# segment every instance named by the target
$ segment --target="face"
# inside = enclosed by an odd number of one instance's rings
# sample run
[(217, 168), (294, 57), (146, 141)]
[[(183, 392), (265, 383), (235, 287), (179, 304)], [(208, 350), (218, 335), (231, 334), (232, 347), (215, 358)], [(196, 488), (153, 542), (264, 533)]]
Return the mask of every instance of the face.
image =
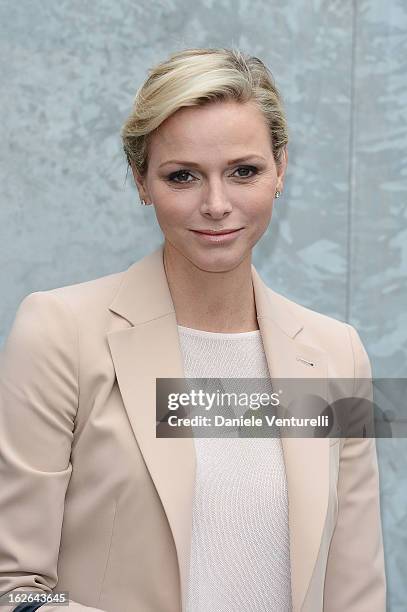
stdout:
[[(165, 238), (165, 249), (170, 250), (172, 258), (185, 258), (202, 270), (217, 272), (232, 270), (251, 255), (251, 251), (269, 226), (276, 189), (282, 191), (287, 158), (286, 150), (281, 166), (277, 168), (272, 153), (269, 131), (262, 113), (252, 101), (244, 104), (222, 101), (204, 106), (182, 108), (161, 124), (150, 140), (148, 171), (142, 180), (133, 169), (133, 173), (141, 198), (154, 204), (157, 219)], [(196, 230), (240, 230), (226, 240), (220, 236), (208, 239)]]

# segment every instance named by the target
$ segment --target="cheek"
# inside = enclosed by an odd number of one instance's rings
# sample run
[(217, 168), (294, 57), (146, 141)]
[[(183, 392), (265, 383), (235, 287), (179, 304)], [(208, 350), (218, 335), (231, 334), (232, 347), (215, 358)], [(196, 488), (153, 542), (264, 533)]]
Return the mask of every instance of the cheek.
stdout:
[(154, 203), (155, 214), (161, 227), (171, 226), (179, 220), (179, 217), (182, 213), (182, 209), (179, 204), (177, 194), (172, 192), (162, 180), (152, 181), (153, 182), (149, 185), (149, 189), (151, 196), (151, 198)]
[(188, 216), (187, 212), (184, 207), (181, 206), (180, 203), (172, 202), (167, 198), (164, 205), (157, 202), (155, 206), (155, 212), (159, 223), (161, 227), (171, 228), (172, 227), (183, 226), (187, 222)]
[(252, 205), (249, 210), (248, 217), (251, 223), (263, 226), (269, 222), (271, 218), (273, 207), (273, 201), (268, 194), (268, 196), (257, 203)]
[(157, 186), (154, 192), (155, 213), (160, 226), (173, 229), (189, 227), (194, 225), (193, 221), (199, 206), (199, 198), (191, 192), (190, 194), (185, 190), (174, 191), (165, 186)]

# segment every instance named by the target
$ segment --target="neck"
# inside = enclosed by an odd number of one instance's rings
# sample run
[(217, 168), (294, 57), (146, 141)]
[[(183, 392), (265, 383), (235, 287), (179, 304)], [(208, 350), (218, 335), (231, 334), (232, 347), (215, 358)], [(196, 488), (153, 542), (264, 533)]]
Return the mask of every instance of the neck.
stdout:
[(164, 250), (164, 265), (168, 283), (174, 305), (178, 324), (187, 327), (221, 333), (235, 333), (258, 330), (258, 326), (251, 272), (251, 255), (238, 264), (235, 269), (222, 272), (210, 272), (200, 269), (165, 241)]

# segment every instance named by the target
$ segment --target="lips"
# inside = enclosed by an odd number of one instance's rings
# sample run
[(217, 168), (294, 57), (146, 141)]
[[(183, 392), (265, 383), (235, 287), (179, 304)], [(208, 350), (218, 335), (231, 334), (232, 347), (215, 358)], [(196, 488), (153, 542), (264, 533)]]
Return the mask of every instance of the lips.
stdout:
[(232, 233), (242, 228), (235, 228), (235, 229), (215, 230), (192, 230), (200, 233), (210, 235), (222, 235)]
[(233, 241), (237, 240), (244, 228), (240, 228), (236, 229), (227, 229), (219, 231), (209, 230), (191, 230), (195, 235), (196, 239), (202, 243), (211, 245), (215, 245), (217, 248), (228, 244), (233, 242)]

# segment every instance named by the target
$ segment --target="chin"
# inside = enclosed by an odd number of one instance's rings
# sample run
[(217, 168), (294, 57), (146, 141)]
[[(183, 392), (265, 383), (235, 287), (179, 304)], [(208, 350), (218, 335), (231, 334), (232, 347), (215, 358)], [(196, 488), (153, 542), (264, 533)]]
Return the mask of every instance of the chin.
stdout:
[(205, 254), (199, 253), (194, 253), (188, 256), (188, 258), (198, 269), (209, 272), (227, 272), (232, 270), (238, 266), (250, 253), (248, 252), (241, 253), (236, 250), (219, 248), (219, 253), (214, 249)]
[(219, 245), (207, 247), (204, 245), (200, 247), (188, 241), (182, 240), (172, 240), (167, 237), (167, 241), (173, 250), (192, 264), (197, 268), (203, 271), (220, 273), (230, 271), (237, 267), (241, 262), (251, 255), (252, 249), (251, 244)]

